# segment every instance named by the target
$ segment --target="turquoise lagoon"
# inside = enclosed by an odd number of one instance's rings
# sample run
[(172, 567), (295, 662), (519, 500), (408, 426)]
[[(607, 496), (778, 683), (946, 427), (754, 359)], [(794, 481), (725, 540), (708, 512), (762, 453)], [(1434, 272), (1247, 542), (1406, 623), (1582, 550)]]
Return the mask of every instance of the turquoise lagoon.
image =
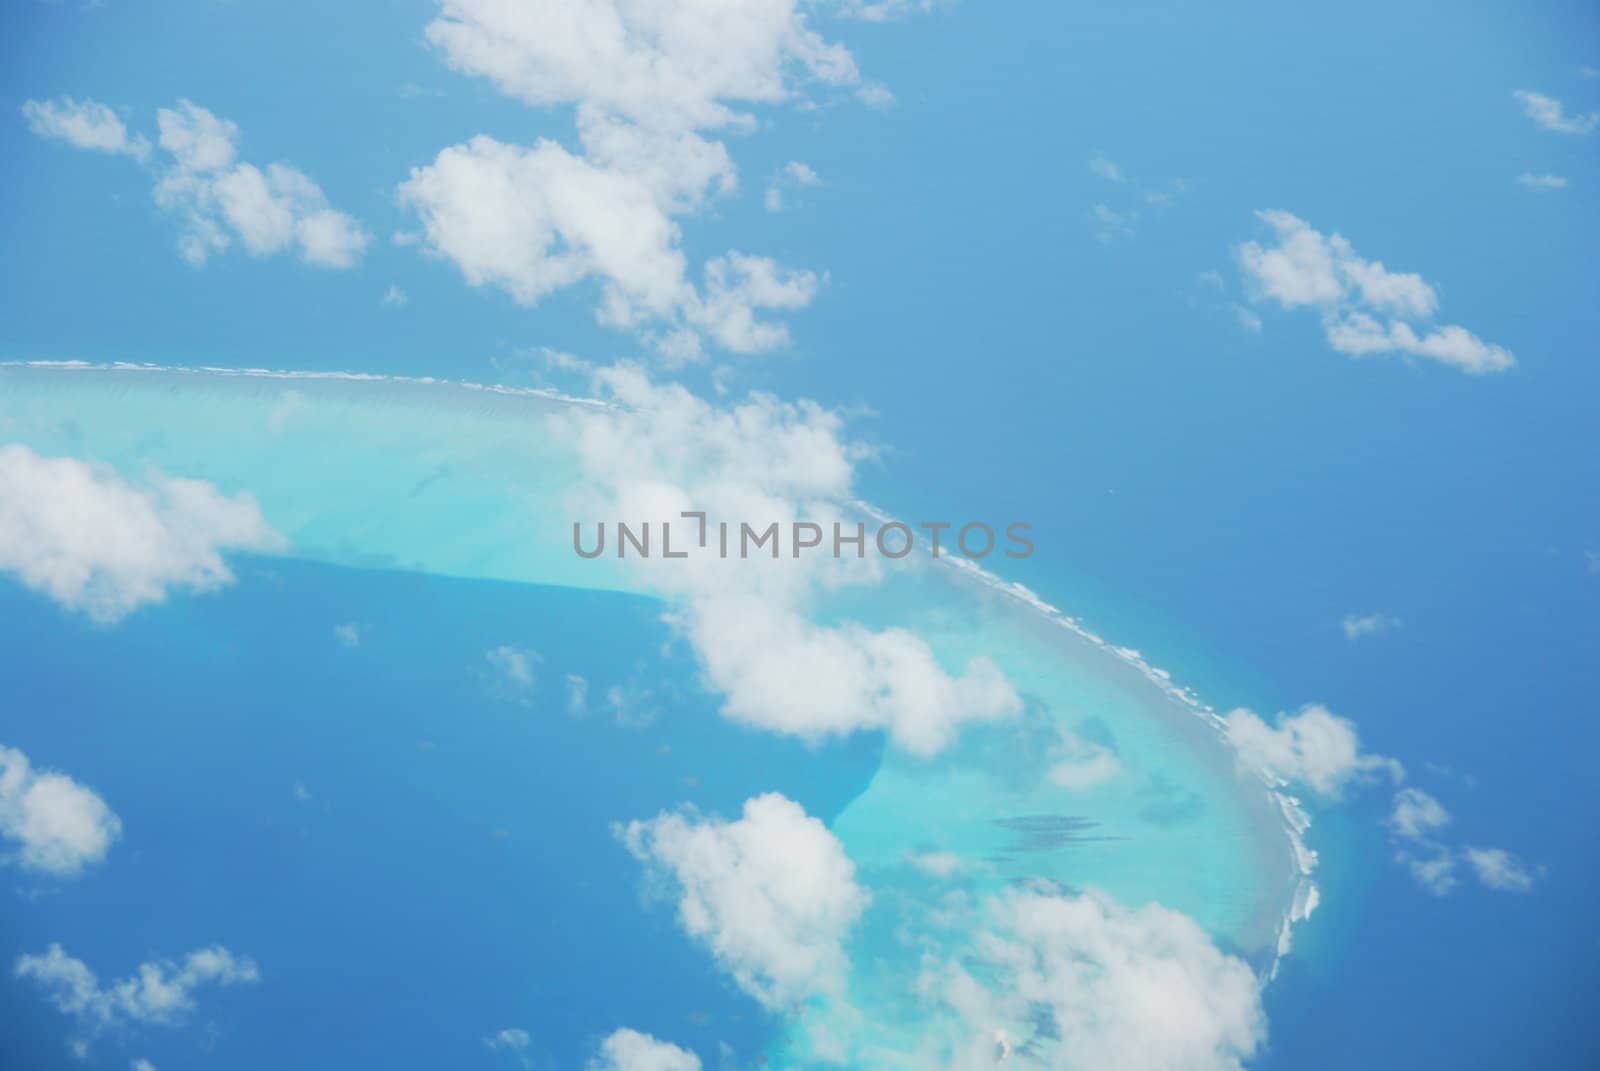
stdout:
[[(150, 469), (212, 481), (226, 493), (248, 491), (289, 544), (282, 563), (251, 558), (240, 591), (198, 601), (294, 597), (307, 628), (328, 629), (354, 612), (326, 593), (383, 575), (388, 619), (408, 620), (407, 663), (425, 658), (428, 629), (451, 630), (458, 647), (490, 621), (538, 649), (540, 682), (574, 674), (609, 683), (621, 746), (559, 740), (573, 751), (549, 771), (596, 845), (562, 845), (560, 867), (537, 837), (514, 845), (544, 862), (522, 880), (579, 886), (604, 868), (637, 887), (636, 865), (607, 838), (605, 827), (682, 801), (732, 816), (743, 793), (784, 790), (828, 822), (874, 898), (852, 941), (849, 995), (887, 1045), (909, 1046), (925, 1014), (914, 994), (917, 954), (897, 937), (904, 920), (950, 905), (952, 888), (981, 897), (1024, 880), (1103, 890), (1130, 907), (1155, 901), (1192, 917), (1222, 946), (1269, 974), (1314, 898), (1299, 806), (1257, 771), (1241, 770), (1209, 709), (1154, 668), (1004, 579), (957, 561), (892, 569), (879, 586), (834, 591), (818, 609), (823, 616), (916, 631), (951, 670), (980, 654), (994, 660), (1025, 700), (1020, 717), (971, 727), (935, 758), (913, 756), (868, 737), (816, 746), (769, 738), (718, 719), (718, 698), (697, 685), (692, 655), (658, 619), (666, 608), (632, 571), (610, 558), (583, 560), (571, 551), (572, 499), (582, 472), (561, 431), (571, 411), (602, 403), (510, 388), (341, 375), (17, 364), (0, 368), (0, 436), (46, 454), (95, 459), (133, 478)], [(469, 812), (516, 746), (555, 748), (552, 738), (472, 734), (470, 710), (458, 710), (450, 728), (410, 726), (401, 742), (361, 692), (340, 692), (321, 716), (349, 721), (343, 728), (263, 712), (263, 733), (281, 716), (283, 733), (336, 734), (347, 756), (363, 746), (398, 749), (384, 767), (385, 792), (428, 795), (447, 811)], [(1090, 787), (1064, 789), (1049, 778), (1049, 746), (1062, 727), (1114, 754), (1121, 774)], [(96, 648), (144, 644), (153, 663), (173, 655), (143, 633), (145, 617), (206, 615), (214, 644), (261, 642), (238, 615), (177, 609), (179, 602), (112, 630), (86, 630)], [(520, 961), (524, 986), (549, 987), (589, 956), (578, 935), (522, 951), (511, 934), (487, 956)], [(636, 957), (637, 971), (658, 974), (636, 998), (672, 991), (694, 952), (670, 926), (670, 908), (644, 901), (628, 908), (656, 919), (655, 940), (674, 951)], [(773, 1063), (806, 1046), (733, 995), (718, 1035), (768, 1047)], [(530, 703), (500, 703), (516, 717), (558, 723), (568, 715), (554, 683)], [(434, 779), (412, 754), (422, 739), (447, 738), (456, 776)], [(410, 866), (367, 877), (397, 901), (412, 901)], [(912, 862), (932, 852), (979, 864), (938, 878)], [(628, 768), (671, 750), (684, 765), (669, 777)], [(357, 656), (374, 659), (386, 626), (376, 621)], [(509, 786), (497, 802), (502, 812), (536, 804)], [(475, 661), (469, 644), (447, 661), (466, 680)], [(261, 663), (244, 661), (232, 686), (250, 691)], [(641, 744), (664, 710), (674, 735)], [(278, 567), (288, 579), (277, 595), (257, 591)], [(402, 679), (411, 670), (372, 662), (367, 671)], [(307, 668), (307, 682), (332, 688), (321, 669)]]

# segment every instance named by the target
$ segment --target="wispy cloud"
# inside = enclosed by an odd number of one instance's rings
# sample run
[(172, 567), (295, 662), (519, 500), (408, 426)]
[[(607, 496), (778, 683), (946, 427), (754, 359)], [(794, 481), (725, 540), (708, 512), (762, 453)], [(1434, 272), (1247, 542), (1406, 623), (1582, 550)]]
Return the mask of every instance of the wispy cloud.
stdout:
[(1600, 112), (1590, 112), (1579, 115), (1568, 115), (1559, 100), (1531, 90), (1515, 90), (1513, 95), (1523, 106), (1525, 114), (1539, 127), (1550, 132), (1581, 136), (1593, 133), (1600, 125)]
[(78, 148), (112, 154), (127, 155), (142, 161), (148, 157), (151, 145), (143, 136), (131, 136), (119, 116), (107, 105), (91, 100), (80, 101), (70, 97), (61, 97), (51, 100), (30, 100), (24, 103), (21, 110), (31, 130), (41, 137), (64, 141)]
[(1346, 615), (1341, 622), (1341, 627), (1347, 638), (1352, 641), (1368, 636), (1380, 634), (1400, 627), (1403, 623), (1400, 618), (1392, 614), (1380, 612), (1366, 615)]

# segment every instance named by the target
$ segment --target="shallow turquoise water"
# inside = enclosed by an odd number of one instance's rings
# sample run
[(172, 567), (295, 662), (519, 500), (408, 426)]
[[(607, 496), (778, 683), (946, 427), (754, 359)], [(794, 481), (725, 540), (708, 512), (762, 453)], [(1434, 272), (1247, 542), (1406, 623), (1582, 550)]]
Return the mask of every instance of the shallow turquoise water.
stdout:
[[(946, 902), (952, 888), (971, 892), (973, 902), (1022, 878), (1045, 878), (1073, 888), (1099, 887), (1128, 905), (1156, 901), (1193, 917), (1223, 946), (1266, 970), (1303, 877), (1278, 800), (1255, 774), (1241, 771), (1205, 712), (1145, 667), (983, 574), (926, 564), (892, 571), (881, 586), (835, 591), (817, 609), (821, 616), (916, 631), (951, 670), (980, 654), (997, 663), (1025, 700), (1020, 718), (966, 730), (957, 743), (931, 760), (890, 749), (858, 785), (823, 811), (875, 898), (853, 943), (849, 997), (889, 1045), (915, 1040), (924, 1011), (910, 993), (916, 958), (897, 935), (906, 920)], [(609, 559), (582, 561), (570, 552), (571, 499), (583, 480), (559, 424), (581, 401), (414, 381), (14, 367), (0, 368), (0, 432), (42, 453), (97, 459), (133, 476), (150, 467), (254, 494), (269, 522), (290, 539), (289, 557), (344, 566), (643, 594), (640, 577)], [(1115, 756), (1120, 774), (1092, 787), (1068, 789), (1051, 782), (1046, 754), (1060, 727), (1093, 741)], [(910, 864), (912, 854), (946, 852), (981, 865), (938, 880)], [(828, 765), (838, 757), (787, 742), (783, 761)], [(717, 698), (700, 692), (685, 703), (709, 717)], [(693, 677), (687, 651), (679, 649), (677, 674)]]

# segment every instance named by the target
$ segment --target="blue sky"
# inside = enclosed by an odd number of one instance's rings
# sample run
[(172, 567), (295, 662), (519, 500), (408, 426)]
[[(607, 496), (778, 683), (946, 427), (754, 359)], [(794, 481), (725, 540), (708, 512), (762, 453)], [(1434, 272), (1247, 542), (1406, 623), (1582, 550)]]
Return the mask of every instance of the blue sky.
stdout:
[[(806, 4), (808, 38), (773, 65), (725, 43), (737, 63), (689, 83), (628, 84), (628, 67), (579, 54), (565, 67), (506, 22), (484, 32), (519, 41), (510, 70), (479, 37), (428, 36), (437, 3), (24, 3), (4, 14), (0, 147), (10, 181), (0, 219), (0, 358), (335, 370), (587, 389), (587, 366), (634, 360), (713, 399), (759, 390), (839, 408), (879, 452), (855, 474), (862, 496), (897, 514), (1027, 518), (1042, 551), (1006, 572), (1148, 656), (1218, 706), (1290, 711), (1317, 702), (1356, 722), (1372, 752), (1403, 757), (1413, 783), (1445, 800), (1466, 842), (1505, 845), (1544, 874), (1529, 895), (1496, 895), (1471, 883), (1435, 897), (1390, 858), (1389, 792), (1354, 793), (1322, 828), (1336, 880), (1268, 1003), (1275, 1032), (1258, 1066), (1584, 1066), (1600, 1042), (1579, 1017), (1600, 986), (1591, 939), (1570, 927), (1598, 890), (1587, 838), (1600, 583), (1597, 270), (1600, 266), (1600, 14), (1590, 4), (1350, 4), (1313, 12), (1279, 5)], [(233, 123), (234, 157), (278, 184), (273, 202), (218, 207), (221, 170), (182, 157), (210, 121)], [(596, 117), (661, 140), (607, 150)], [(531, 256), (529, 237), (546, 224), (583, 241)], [(221, 236), (202, 263), (181, 244), (198, 233)], [(116, 152), (87, 149), (75, 116)], [(478, 4), (444, 5), (469, 27)], [(506, 207), (543, 204), (532, 223)]]

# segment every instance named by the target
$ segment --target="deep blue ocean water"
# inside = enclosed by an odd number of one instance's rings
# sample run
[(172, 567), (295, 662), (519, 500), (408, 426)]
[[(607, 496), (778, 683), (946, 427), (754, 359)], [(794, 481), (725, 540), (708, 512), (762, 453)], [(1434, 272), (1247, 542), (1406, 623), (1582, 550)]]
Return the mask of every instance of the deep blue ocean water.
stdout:
[[(581, 1067), (600, 1037), (625, 1024), (715, 1055), (720, 1042), (753, 1059), (775, 1027), (678, 929), (672, 904), (646, 898), (639, 869), (609, 827), (686, 803), (731, 817), (749, 795), (779, 790), (827, 820), (867, 783), (881, 756), (875, 737), (816, 747), (744, 729), (717, 717), (688, 660), (663, 656), (672, 641), (655, 602), (632, 596), (255, 559), (241, 564), (239, 586), (210, 597), (179, 599), (104, 630), (10, 585), (0, 586), (0, 674), (8, 686), (0, 735), (41, 764), (65, 769), (100, 793), (122, 818), (126, 834), (91, 880), (41, 883), (37, 895), (0, 914), (0, 958), (59, 944), (100, 971), (102, 984), (143, 962), (218, 943), (258, 961), (262, 983), (200, 993), (202, 1031), (142, 1030), (136, 1040), (107, 1034), (93, 1044), (103, 1066), (145, 1056), (159, 1067), (302, 1068), (517, 1066), (515, 1053), (488, 1054), (480, 1040), (510, 1026), (530, 1030), (533, 1067)], [(0, 1067), (78, 1068), (62, 1042), (64, 1018), (7, 971), (0, 978)], [(484, 653), (504, 644), (538, 652), (533, 690), (507, 692)], [(587, 678), (589, 714), (569, 714), (565, 675)], [(344, 647), (333, 629), (357, 622), (360, 646)], [(605, 702), (612, 687), (628, 696), (622, 720)]]

